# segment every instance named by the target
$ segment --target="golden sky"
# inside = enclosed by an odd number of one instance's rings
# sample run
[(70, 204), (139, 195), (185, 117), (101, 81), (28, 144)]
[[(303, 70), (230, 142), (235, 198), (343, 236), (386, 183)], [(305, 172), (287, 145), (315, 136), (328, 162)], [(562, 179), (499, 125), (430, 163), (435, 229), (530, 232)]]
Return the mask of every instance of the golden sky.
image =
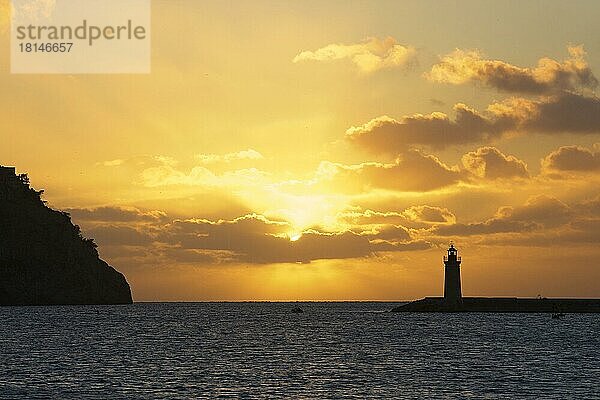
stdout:
[(152, 61), (150, 74), (60, 75), (12, 75), (8, 59), (7, 2), (1, 0), (0, 44), (6, 51), (0, 61), (0, 163), (28, 173), (34, 187), (45, 189), (49, 206), (69, 211), (88, 237), (96, 238), (101, 257), (126, 275), (136, 301), (185, 300), (399, 300), (442, 294), (442, 255), (452, 239), (463, 255), (462, 277), (464, 295), (600, 297), (600, 187), (600, 103), (596, 73), (600, 73), (598, 2), (366, 1), (240, 2), (152, 1)]

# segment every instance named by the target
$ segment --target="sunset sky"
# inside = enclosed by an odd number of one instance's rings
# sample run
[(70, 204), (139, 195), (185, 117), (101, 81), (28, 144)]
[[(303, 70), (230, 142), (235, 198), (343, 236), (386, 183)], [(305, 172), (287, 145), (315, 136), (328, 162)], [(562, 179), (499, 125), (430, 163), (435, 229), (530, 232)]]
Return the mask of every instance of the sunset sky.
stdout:
[(49, 206), (70, 212), (74, 222), (98, 243), (101, 257), (127, 276), (135, 301), (198, 300), (401, 300), (443, 294), (442, 257), (451, 239), (461, 251), (463, 295), (600, 297), (600, 101), (597, 77), (600, 73), (600, 3), (593, 1), (297, 1), (152, 1), (151, 74), (19, 75), (10, 73), (7, 0), (1, 0), (0, 43), (6, 55), (0, 59), (0, 163), (28, 173), (35, 188), (44, 189)]

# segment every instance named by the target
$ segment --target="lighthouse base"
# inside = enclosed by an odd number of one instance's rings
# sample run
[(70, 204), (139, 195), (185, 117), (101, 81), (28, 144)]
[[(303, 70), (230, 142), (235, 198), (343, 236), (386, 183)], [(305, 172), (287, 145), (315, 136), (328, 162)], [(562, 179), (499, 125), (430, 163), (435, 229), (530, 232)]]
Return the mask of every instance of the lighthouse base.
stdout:
[(543, 298), (498, 298), (476, 297), (462, 297), (462, 303), (452, 303), (445, 301), (443, 297), (427, 297), (422, 299), (398, 306), (392, 309), (393, 312), (475, 312), (498, 313), (550, 313), (558, 311), (565, 313), (600, 313), (600, 299)]

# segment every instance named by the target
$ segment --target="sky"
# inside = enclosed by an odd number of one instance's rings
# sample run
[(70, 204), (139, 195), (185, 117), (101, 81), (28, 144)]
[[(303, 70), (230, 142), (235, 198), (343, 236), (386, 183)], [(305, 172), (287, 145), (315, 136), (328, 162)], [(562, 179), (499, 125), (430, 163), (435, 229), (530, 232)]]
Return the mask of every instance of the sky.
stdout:
[(44, 190), (49, 206), (70, 212), (75, 223), (98, 244), (99, 255), (127, 277), (135, 301), (338, 300), (404, 300), (443, 295), (443, 256), (451, 240), (461, 252), (463, 295), (473, 296), (599, 297), (600, 271), (600, 102), (597, 76), (600, 72), (600, 3), (593, 1), (402, 1), (203, 2), (179, 0), (152, 1), (151, 74), (10, 74), (7, 0), (0, 0), (0, 46), (6, 50), (0, 60), (0, 163), (29, 174), (33, 187)]

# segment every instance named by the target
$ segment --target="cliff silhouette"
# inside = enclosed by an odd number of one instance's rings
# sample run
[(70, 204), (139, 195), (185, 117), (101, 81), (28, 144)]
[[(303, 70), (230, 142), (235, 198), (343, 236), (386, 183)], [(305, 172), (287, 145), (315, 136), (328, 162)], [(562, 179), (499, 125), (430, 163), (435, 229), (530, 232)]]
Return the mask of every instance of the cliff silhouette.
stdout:
[(28, 176), (24, 174), (16, 175), (14, 167), (0, 167), (0, 305), (114, 304), (127, 304), (132, 303), (130, 288), (124, 276), (100, 258), (93, 240), (83, 237), (79, 227), (73, 224), (68, 213), (50, 209), (41, 198), (43, 191), (37, 191), (30, 187)]

